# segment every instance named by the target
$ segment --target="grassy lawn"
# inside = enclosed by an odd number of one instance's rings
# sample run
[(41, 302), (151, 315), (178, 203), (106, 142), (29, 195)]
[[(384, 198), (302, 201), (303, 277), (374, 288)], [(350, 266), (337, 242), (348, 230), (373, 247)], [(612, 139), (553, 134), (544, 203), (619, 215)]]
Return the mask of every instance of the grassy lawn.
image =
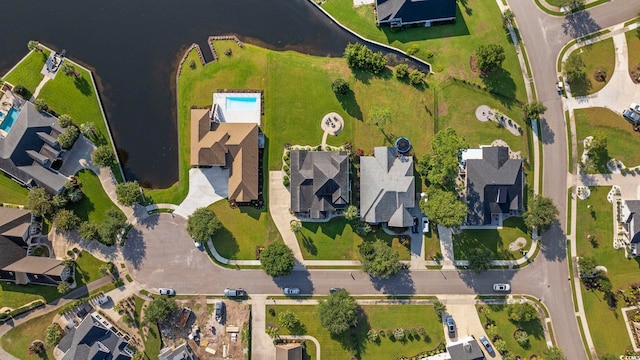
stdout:
[[(577, 211), (577, 229), (576, 236), (578, 256), (593, 256), (599, 265), (605, 266), (608, 270), (607, 275), (611, 281), (613, 292), (620, 288), (626, 289), (630, 284), (637, 282), (640, 267), (637, 259), (626, 259), (623, 250), (615, 250), (612, 245), (613, 230), (611, 221), (613, 214), (612, 205), (606, 199), (610, 187), (592, 187), (590, 197), (585, 200), (578, 200)], [(582, 290), (585, 312), (594, 344), (599, 355), (608, 354), (622, 354), (630, 343), (620, 309), (624, 304), (621, 299), (616, 310), (610, 310), (600, 291), (586, 291), (583, 286)], [(586, 237), (591, 234), (595, 235), (599, 245), (595, 248)], [(587, 207), (591, 205), (591, 210)]]
[(32, 51), (27, 54), (26, 57), (22, 63), (7, 75), (4, 79), (14, 85), (22, 85), (32, 94), (45, 76), (41, 74), (41, 70), (45, 63), (49, 55), (49, 50), (45, 50), (42, 52)]
[(56, 286), (34, 285), (18, 285), (7, 282), (0, 282), (0, 307), (7, 306), (7, 307), (16, 308), (36, 300), (42, 300), (48, 303), (62, 296), (58, 292)]
[[(358, 249), (358, 245), (362, 244), (363, 238), (356, 234), (347, 220), (341, 217), (332, 219), (328, 222), (303, 222), (303, 227), (301, 232), (297, 236), (301, 251), (304, 258), (310, 260), (360, 260), (360, 255)], [(405, 246), (400, 243), (399, 238), (389, 235), (380, 229), (373, 233), (369, 234), (365, 240), (372, 240), (379, 238), (385, 241), (399, 252), (399, 256), (400, 260), (410, 260), (410, 245)]]
[(149, 325), (148, 336), (144, 339), (145, 353), (148, 359), (157, 359), (159, 354), (162, 347), (162, 343), (157, 325), (154, 324)]
[(460, 234), (454, 236), (454, 255), (456, 260), (461, 260), (468, 259), (470, 251), (479, 248), (485, 248), (491, 251), (494, 255), (495, 259), (504, 260), (514, 260), (522, 257), (520, 251), (509, 251), (509, 244), (521, 236), (526, 239), (527, 243), (523, 250), (528, 250), (531, 245), (531, 239), (521, 217), (512, 217), (505, 220), (503, 224), (503, 228), (498, 230), (494, 229), (479, 230), (475, 229), (468, 229), (462, 230)]
[[(3, 349), (12, 355), (20, 359), (28, 359), (37, 358), (37, 356), (31, 356), (27, 354), (29, 344), (34, 340), (38, 339), (44, 341), (46, 327), (52, 323), (54, 317), (58, 312), (53, 311), (48, 314), (32, 319), (21, 325), (10, 330), (0, 339), (0, 343)], [(53, 352), (54, 347), (46, 346), (46, 355), (45, 359), (54, 359)]]
[[(499, 336), (506, 341), (508, 351), (515, 356), (519, 355), (523, 359), (528, 359), (533, 355), (540, 357), (547, 347), (544, 335), (544, 331), (539, 318), (525, 323), (514, 323), (509, 318), (505, 306), (501, 305), (486, 305), (482, 306), (483, 310), (480, 312), (480, 305), (477, 305), (479, 316), (483, 325), (487, 323), (488, 319), (495, 322), (499, 332)], [(528, 346), (522, 346), (516, 341), (513, 335), (517, 329), (525, 330), (529, 336), (529, 341)]]
[(433, 225), (431, 225), (431, 231), (424, 235), (424, 240), (423, 245), (425, 248), (425, 260), (432, 260), (432, 258), (438, 254), (442, 256), (441, 250), (439, 236), (437, 232), (437, 229), (433, 229)]
[(628, 64), (630, 72), (636, 68), (640, 66), (640, 38), (638, 34), (637, 30), (633, 30), (625, 33), (626, 37), (628, 54)]
[(79, 287), (89, 283), (102, 277), (102, 274), (100, 274), (99, 269), (105, 263), (99, 260), (89, 253), (84, 251), (83, 251), (78, 254), (76, 261), (76, 282)]
[(89, 170), (83, 169), (76, 174), (77, 179), (82, 185), (82, 191), (85, 195), (78, 203), (71, 203), (68, 207), (72, 210), (84, 221), (91, 221), (100, 224), (107, 218), (106, 213), (109, 208), (114, 208), (119, 211), (118, 207), (114, 204), (105, 192), (97, 175)]
[(468, 80), (478, 84), (485, 84), (478, 73), (471, 72), (470, 57), (481, 44), (498, 44), (504, 47), (506, 58), (503, 64), (503, 71), (491, 76), (486, 84), (496, 92), (510, 98), (526, 102), (526, 92), (521, 71), (515, 50), (502, 26), (501, 14), (495, 2), (490, 0), (469, 0), (458, 3), (457, 18), (455, 24), (434, 26), (429, 28), (419, 27), (393, 31), (386, 27), (376, 27), (373, 6), (362, 6), (354, 8), (352, 0), (328, 0), (321, 6), (341, 23), (366, 38), (380, 42), (405, 51), (414, 44), (419, 45), (419, 51), (414, 55), (431, 63), (436, 74), (436, 80), (442, 80), (450, 76)]
[[(444, 340), (444, 333), (441, 324), (430, 305), (406, 305), (363, 306), (364, 318), (359, 318), (359, 323), (355, 331), (358, 350), (353, 353), (359, 359), (392, 359), (400, 355), (411, 356), (423, 351), (434, 349)], [(350, 333), (337, 337), (332, 337), (327, 330), (321, 326), (316, 314), (316, 306), (304, 305), (292, 306), (268, 305), (267, 309), (275, 309), (274, 317), (267, 311), (266, 325), (279, 326), (277, 318), (279, 312), (288, 309), (292, 310), (298, 317), (306, 329), (305, 334), (313, 336), (320, 342), (321, 346), (322, 357), (332, 359), (348, 359), (352, 353), (344, 347), (351, 342)], [(366, 334), (369, 329), (382, 330), (392, 330), (399, 327), (407, 329), (424, 327), (426, 336), (404, 342), (390, 340), (386, 336), (381, 338), (379, 343), (371, 343), (366, 340)], [(280, 334), (288, 334), (287, 329), (281, 328)], [(314, 358), (315, 352), (310, 354)]]
[[(640, 134), (634, 132), (632, 126), (623, 118), (610, 110), (603, 108), (590, 108), (588, 109), (579, 109), (574, 111), (578, 144), (578, 159), (584, 150), (583, 141), (587, 136), (593, 135), (596, 130), (603, 132), (607, 139), (607, 146), (609, 157), (621, 160), (628, 167), (640, 165), (640, 154), (628, 150), (635, 147), (640, 138)], [(605, 163), (600, 164), (596, 164), (598, 173), (609, 173)]]
[(2, 189), (0, 192), (0, 203), (21, 204), (19, 205), (26, 204), (28, 194), (28, 190), (10, 178), (10, 177), (3, 173), (0, 173), (0, 189)]
[(262, 211), (247, 207), (239, 207), (235, 209), (230, 208), (227, 200), (221, 200), (209, 206), (222, 223), (224, 227), (215, 234), (213, 242), (219, 254), (228, 259), (256, 260), (256, 247), (261, 246), (265, 246), (274, 241), (282, 240), (280, 235), (270, 215), (267, 211)]
[[(609, 38), (575, 50), (582, 54), (582, 58), (586, 66), (585, 68), (586, 80), (571, 84), (571, 91), (574, 96), (582, 96), (595, 93), (604, 87), (612, 75), (615, 67), (615, 51), (613, 43), (613, 39)], [(594, 72), (599, 69), (603, 69), (607, 72), (605, 82), (596, 81), (594, 77)]]

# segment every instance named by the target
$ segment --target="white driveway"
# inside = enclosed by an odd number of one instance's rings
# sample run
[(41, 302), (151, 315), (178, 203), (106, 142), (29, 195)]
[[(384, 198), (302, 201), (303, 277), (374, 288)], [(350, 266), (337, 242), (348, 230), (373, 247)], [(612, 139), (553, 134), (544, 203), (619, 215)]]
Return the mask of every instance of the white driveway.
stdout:
[(182, 203), (177, 207), (174, 213), (185, 218), (192, 214), (195, 210), (201, 207), (206, 207), (211, 204), (228, 197), (228, 180), (229, 174), (228, 169), (223, 169), (219, 167), (213, 167), (211, 168), (193, 168), (189, 170), (189, 193)]
[[(475, 307), (474, 301), (467, 296), (452, 296), (441, 300), (446, 306), (448, 314), (453, 317), (456, 324), (456, 332), (455, 337), (450, 337), (448, 333), (447, 326), (443, 322), (443, 330), (445, 334), (445, 338), (448, 343), (470, 336), (474, 337), (477, 341), (481, 336), (487, 336), (481, 323)], [(478, 341), (478, 344), (483, 350), (487, 359), (503, 360), (500, 354), (496, 352), (496, 356), (492, 357), (485, 351), (483, 345)]]

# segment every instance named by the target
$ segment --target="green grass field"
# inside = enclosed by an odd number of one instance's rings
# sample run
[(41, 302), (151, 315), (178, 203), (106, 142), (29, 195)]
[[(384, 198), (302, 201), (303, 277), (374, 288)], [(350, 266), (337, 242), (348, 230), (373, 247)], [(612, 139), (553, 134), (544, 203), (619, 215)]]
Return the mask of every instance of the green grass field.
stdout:
[(636, 67), (640, 67), (640, 38), (637, 30), (633, 30), (625, 33), (627, 43), (628, 57), (628, 64), (630, 72), (636, 68)]
[(22, 85), (32, 94), (45, 76), (40, 73), (50, 53), (47, 49), (42, 52), (34, 51), (29, 52), (24, 60), (12, 71), (3, 79), (14, 85)]
[[(509, 319), (505, 306), (501, 305), (477, 305), (479, 316), (484, 326), (488, 319), (494, 321), (498, 329), (500, 337), (506, 341), (507, 349), (513, 356), (519, 356), (523, 359), (529, 359), (534, 355), (541, 356), (547, 347), (544, 335), (544, 331), (539, 318), (528, 322), (520, 323), (515, 323)], [(517, 329), (525, 330), (529, 336), (529, 341), (528, 345), (522, 346), (516, 341), (513, 335)], [(482, 306), (482, 311), (479, 310)]]
[[(45, 337), (46, 329), (52, 322), (54, 317), (57, 313), (55, 310), (49, 313), (33, 319), (23, 324), (8, 331), (0, 340), (0, 344), (5, 351), (20, 359), (28, 359), (37, 358), (37, 356), (31, 356), (27, 354), (29, 344), (34, 340), (38, 339), (44, 341)], [(46, 357), (43, 359), (54, 359), (53, 353), (54, 347), (50, 346), (46, 346)]]
[(523, 250), (528, 250), (531, 246), (532, 240), (521, 217), (512, 217), (505, 220), (503, 224), (503, 228), (498, 230), (494, 229), (479, 230), (475, 229), (463, 229), (460, 234), (454, 236), (454, 255), (456, 260), (461, 260), (468, 259), (470, 254), (469, 251), (479, 248), (484, 248), (489, 250), (493, 253), (495, 260), (514, 260), (522, 257), (520, 251), (509, 251), (509, 244), (521, 236), (526, 239), (527, 243)]
[[(496, 92), (510, 98), (526, 102), (526, 92), (522, 74), (515, 50), (508, 35), (502, 26), (501, 14), (495, 2), (490, 0), (468, 0), (457, 3), (457, 18), (454, 24), (429, 27), (416, 27), (396, 31), (389, 28), (376, 26), (373, 6), (362, 6), (354, 8), (352, 0), (327, 0), (321, 6), (342, 24), (368, 39), (377, 41), (405, 51), (415, 43), (420, 50), (414, 55), (431, 63), (436, 74), (435, 81), (440, 81), (450, 76), (471, 81), (478, 84), (487, 84)], [(506, 59), (503, 64), (504, 70), (490, 76), (488, 81), (484, 82), (479, 74), (471, 71), (470, 58), (479, 46), (485, 44), (500, 44), (505, 50)]]
[(10, 177), (3, 173), (0, 173), (0, 189), (2, 189), (0, 192), (0, 203), (17, 204), (22, 205), (26, 204), (28, 194), (28, 190), (10, 178)]
[(18, 308), (26, 304), (36, 300), (43, 300), (47, 303), (59, 298), (60, 296), (55, 286), (35, 285), (17, 285), (7, 282), (2, 282), (0, 285), (0, 307), (4, 306), (14, 308)]
[[(578, 109), (574, 111), (577, 137), (578, 143), (578, 159), (584, 150), (583, 141), (587, 136), (593, 135), (596, 130), (603, 132), (607, 139), (607, 146), (609, 157), (621, 160), (628, 167), (640, 165), (640, 154), (628, 150), (634, 148), (640, 138), (640, 134), (633, 131), (633, 127), (623, 118), (610, 110), (603, 108), (591, 108), (587, 109)], [(606, 167), (606, 163), (598, 164), (598, 172), (605, 173), (609, 172)]]
[[(302, 231), (297, 234), (298, 242), (304, 258), (310, 260), (360, 260), (360, 255), (357, 247), (363, 242), (363, 238), (356, 234), (347, 220), (343, 218), (339, 217), (333, 219), (328, 222), (303, 222)], [(399, 238), (390, 235), (380, 230), (375, 233), (369, 234), (365, 239), (372, 240), (379, 238), (385, 241), (393, 248), (398, 251), (400, 260), (410, 260), (410, 249), (409, 245), (405, 246), (400, 243)]]
[[(345, 345), (351, 341), (349, 333), (334, 338), (320, 324), (316, 314), (316, 306), (306, 305), (293, 306), (269, 305), (267, 309), (275, 308), (275, 316), (271, 316), (267, 310), (266, 326), (272, 325), (280, 327), (277, 318), (279, 312), (289, 309), (296, 314), (306, 329), (305, 334), (313, 336), (321, 343), (322, 359), (349, 359), (351, 355), (355, 355), (357, 359), (392, 359), (399, 355), (412, 356), (422, 351), (430, 350), (437, 347), (444, 339), (444, 334), (442, 326), (431, 305), (395, 305), (363, 306), (364, 316), (359, 319), (359, 323), (354, 332), (357, 337), (357, 350), (352, 352), (346, 349)], [(382, 330), (392, 330), (400, 326), (406, 330), (413, 328), (425, 328), (426, 336), (402, 342), (389, 340), (386, 336), (381, 338), (380, 343), (371, 343), (366, 340), (366, 334), (369, 329)], [(287, 329), (281, 328), (280, 334), (288, 334)], [(311, 354), (315, 360), (315, 352)]]
[(81, 183), (84, 196), (79, 202), (68, 205), (82, 220), (94, 222), (99, 225), (107, 218), (106, 213), (109, 208), (114, 208), (120, 212), (117, 206), (111, 200), (105, 192), (98, 177), (92, 171), (84, 169), (80, 171), (76, 174), (77, 180)]
[[(590, 197), (585, 200), (578, 200), (576, 241), (578, 256), (593, 256), (599, 265), (607, 267), (607, 275), (611, 281), (613, 292), (621, 288), (626, 289), (631, 283), (637, 283), (640, 266), (638, 260), (625, 258), (624, 250), (615, 250), (612, 245), (613, 231), (612, 227), (613, 205), (606, 200), (610, 187), (592, 187)], [(630, 344), (620, 308), (624, 306), (622, 299), (615, 310), (610, 310), (601, 292), (593, 291), (586, 291), (583, 286), (582, 290), (585, 312), (594, 344), (599, 355), (608, 354), (622, 354)], [(599, 245), (595, 248), (586, 237), (591, 234), (595, 235)]]
[(432, 260), (434, 256), (442, 255), (441, 250), (439, 236), (436, 229), (433, 228), (433, 224), (431, 224), (431, 231), (423, 236), (424, 241), (423, 245), (425, 249), (425, 260)]
[[(582, 96), (595, 93), (604, 87), (613, 74), (615, 66), (615, 51), (613, 43), (613, 39), (609, 38), (575, 50), (582, 54), (582, 58), (585, 64), (585, 68), (586, 80), (580, 82), (571, 84), (571, 91), (574, 96)], [(603, 69), (607, 72), (605, 82), (596, 81), (594, 77), (594, 72), (599, 69)]]
[(99, 270), (100, 267), (105, 263), (99, 260), (89, 253), (87, 252), (83, 251), (78, 254), (76, 261), (76, 282), (78, 287), (82, 286), (103, 277)]

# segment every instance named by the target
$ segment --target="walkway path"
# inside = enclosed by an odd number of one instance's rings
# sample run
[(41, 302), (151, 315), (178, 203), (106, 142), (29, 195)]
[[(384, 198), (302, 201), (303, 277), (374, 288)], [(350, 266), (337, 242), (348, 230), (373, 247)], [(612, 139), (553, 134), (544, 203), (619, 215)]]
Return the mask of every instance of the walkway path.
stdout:
[(43, 87), (51, 78), (45, 76), (39, 84), (34, 91), (30, 100), (31, 102), (35, 101), (35, 100), (39, 94), (39, 93)]
[(275, 358), (275, 353), (273, 350), (273, 344), (272, 339), (266, 334), (266, 309), (267, 295), (252, 295), (249, 303), (251, 303), (251, 356), (255, 359), (268, 359)]

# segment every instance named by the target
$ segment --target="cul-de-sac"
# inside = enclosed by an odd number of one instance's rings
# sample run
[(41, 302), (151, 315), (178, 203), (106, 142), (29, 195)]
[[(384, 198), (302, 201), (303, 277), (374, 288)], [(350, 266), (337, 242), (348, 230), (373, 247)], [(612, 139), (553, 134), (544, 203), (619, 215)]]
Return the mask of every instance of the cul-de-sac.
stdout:
[(100, 4), (71, 0), (65, 3), (19, 2), (1, 11), (0, 72), (0, 359), (80, 360), (335, 359), (352, 360), (640, 360), (640, 151), (640, 1), (633, 0), (220, 0), (112, 2)]

